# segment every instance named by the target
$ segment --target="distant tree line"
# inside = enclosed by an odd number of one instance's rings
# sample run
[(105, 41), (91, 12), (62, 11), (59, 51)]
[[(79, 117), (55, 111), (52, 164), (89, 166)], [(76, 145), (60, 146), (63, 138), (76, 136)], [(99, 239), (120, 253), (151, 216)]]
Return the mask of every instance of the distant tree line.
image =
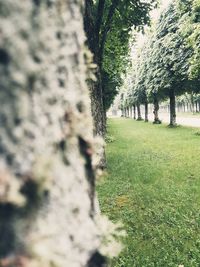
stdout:
[[(126, 94), (122, 94), (121, 108), (124, 115), (127, 116), (127, 110), (133, 110), (134, 114), (137, 109), (139, 121), (141, 118), (140, 105), (145, 105), (145, 121), (148, 121), (148, 104), (151, 103), (154, 105), (154, 123), (161, 123), (158, 112), (160, 102), (169, 100), (170, 122), (170, 126), (176, 126), (176, 107), (186, 106), (188, 94), (190, 97), (192, 111), (199, 111), (200, 75), (200, 1), (194, 0), (183, 1), (177, 0), (171, 4), (160, 17), (156, 26), (152, 28), (147, 41), (139, 52), (131, 74), (132, 80)], [(179, 97), (184, 95), (184, 97)]]

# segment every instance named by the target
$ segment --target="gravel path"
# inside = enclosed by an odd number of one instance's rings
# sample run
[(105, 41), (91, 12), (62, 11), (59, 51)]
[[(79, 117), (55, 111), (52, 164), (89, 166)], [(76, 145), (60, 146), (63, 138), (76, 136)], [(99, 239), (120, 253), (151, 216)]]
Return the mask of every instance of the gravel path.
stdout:
[[(200, 127), (200, 117), (179, 117), (179, 115), (177, 115), (177, 124), (186, 126), (199, 127)], [(163, 121), (161, 122), (169, 123), (169, 114), (163, 113), (162, 112), (159, 116), (159, 118)], [(153, 121), (153, 115), (150, 115), (149, 118), (150, 121)]]

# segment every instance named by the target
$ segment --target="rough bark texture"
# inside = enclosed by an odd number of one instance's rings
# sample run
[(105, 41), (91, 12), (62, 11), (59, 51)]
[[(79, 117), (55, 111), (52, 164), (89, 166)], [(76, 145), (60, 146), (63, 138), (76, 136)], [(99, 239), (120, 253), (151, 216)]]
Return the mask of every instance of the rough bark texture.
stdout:
[(106, 122), (104, 109), (103, 104), (102, 88), (101, 81), (101, 76), (98, 70), (97, 69), (96, 76), (98, 77), (96, 81), (90, 81), (89, 84), (90, 90), (91, 104), (91, 108), (93, 120), (93, 127), (94, 135), (97, 136), (105, 137), (106, 129)]
[(89, 84), (91, 96), (91, 107), (93, 120), (94, 134), (100, 136), (105, 137), (106, 125), (105, 117), (104, 114), (103, 95), (102, 78), (101, 63), (99, 51), (99, 41), (100, 43), (99, 36), (99, 32), (97, 32), (97, 29), (92, 9), (93, 9), (93, 5), (92, 1), (88, 0), (85, 0), (84, 26), (87, 37), (87, 44), (93, 55), (93, 59), (97, 67), (95, 73), (96, 77), (96, 81), (92, 80), (90, 80)]
[(176, 104), (175, 93), (174, 89), (171, 89), (170, 92), (170, 126), (176, 126)]
[(159, 109), (159, 103), (157, 98), (155, 95), (154, 100), (154, 112), (153, 110), (154, 116), (154, 122), (152, 123), (157, 124), (161, 124), (161, 120), (159, 118), (159, 113), (158, 115)]
[(99, 233), (94, 218), (94, 188), (95, 178), (92, 164), (93, 144), (92, 125), (88, 92), (85, 82), (85, 68), (83, 50), (85, 38), (82, 26), (81, 1), (47, 0), (0, 0), (0, 156), (0, 266), (9, 267), (25, 266), (30, 267), (78, 267), (89, 266), (103, 266), (104, 262), (102, 256), (100, 263), (95, 263), (99, 241)]

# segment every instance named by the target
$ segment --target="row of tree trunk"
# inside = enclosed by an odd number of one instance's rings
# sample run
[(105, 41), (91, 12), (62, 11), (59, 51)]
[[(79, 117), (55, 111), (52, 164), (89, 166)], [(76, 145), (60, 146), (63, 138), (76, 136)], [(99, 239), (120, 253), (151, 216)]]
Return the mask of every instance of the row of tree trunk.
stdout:
[[(138, 120), (138, 121), (143, 120), (141, 113), (141, 107), (140, 103), (137, 103), (125, 108), (124, 108), (121, 110), (122, 114), (123, 117), (127, 117), (132, 118)], [(170, 104), (170, 122), (169, 126), (176, 126), (176, 103), (175, 90), (171, 89), (169, 94)], [(159, 101), (156, 95), (154, 95), (154, 102), (153, 100), (154, 110), (153, 108), (154, 119), (153, 123), (156, 124), (160, 124), (161, 122), (161, 120), (159, 118)], [(148, 117), (149, 113), (148, 104), (149, 103), (145, 102), (144, 107), (145, 114), (143, 115), (145, 116), (144, 121), (147, 122), (149, 121)]]
[[(138, 102), (137, 104), (135, 104), (129, 107), (123, 108), (121, 111), (123, 117), (133, 118), (134, 119), (139, 121), (143, 120), (141, 113), (141, 106)], [(148, 122), (148, 103), (145, 103), (145, 122)]]

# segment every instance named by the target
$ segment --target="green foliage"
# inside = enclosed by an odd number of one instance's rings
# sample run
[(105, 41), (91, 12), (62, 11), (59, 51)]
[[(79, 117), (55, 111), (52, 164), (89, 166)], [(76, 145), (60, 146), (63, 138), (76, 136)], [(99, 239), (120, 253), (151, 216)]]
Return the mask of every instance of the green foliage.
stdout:
[(182, 127), (171, 129), (161, 125), (156, 127), (151, 124), (146, 124), (125, 119), (113, 119), (109, 121), (108, 128), (109, 134), (115, 137), (116, 141), (107, 145), (107, 156), (108, 166), (107, 173), (105, 177), (98, 186), (98, 195), (102, 212), (106, 214), (114, 221), (122, 221), (128, 234), (125, 240), (125, 248), (119, 257), (112, 261), (110, 266), (115, 267), (178, 267), (180, 264), (188, 267), (195, 267), (199, 266), (200, 258), (200, 213), (199, 209), (200, 201), (200, 172), (199, 159), (200, 155), (199, 142), (199, 136), (195, 135), (196, 129)]
[(176, 4), (178, 12), (182, 15), (180, 31), (187, 43), (189, 48), (192, 50), (193, 54), (190, 59), (189, 78), (192, 79), (199, 79), (200, 77), (200, 1), (198, 0), (193, 0), (183, 1), (177, 0), (177, 6)]
[(148, 57), (149, 61), (147, 62), (148, 68), (148, 73), (146, 83), (149, 85), (147, 89), (148, 94), (155, 93), (160, 99), (164, 99), (169, 96), (169, 92), (171, 89), (175, 89), (176, 95), (180, 95), (189, 88), (190, 84), (188, 78), (189, 60), (191, 56), (191, 50), (188, 48), (184, 39), (179, 32), (179, 15), (176, 10), (173, 4), (169, 6), (169, 7), (161, 17), (155, 31), (150, 43), (150, 48), (148, 53)]
[[(139, 30), (143, 28), (143, 26), (150, 23), (150, 18), (149, 13), (155, 6), (158, 0), (141, 1), (143, 0), (105, 0), (105, 5), (104, 5), (102, 21), (100, 28), (99, 36), (100, 42), (100, 55), (102, 62), (100, 62), (102, 69), (103, 82), (104, 90), (104, 98), (105, 108), (108, 109), (113, 101), (115, 95), (118, 93), (117, 88), (121, 86), (121, 77), (122, 73), (125, 73), (128, 64), (130, 64), (128, 55), (129, 53), (129, 46), (130, 34), (133, 27), (137, 28)], [(94, 2), (93, 11), (93, 16), (98, 18), (99, 14), (98, 13), (99, 2), (100, 3), (104, 2), (101, 0)], [(111, 9), (115, 4), (115, 8), (111, 18)], [(105, 34), (106, 30), (107, 32), (106, 36)]]
[(103, 72), (102, 79), (103, 94), (103, 98), (104, 106), (105, 110), (108, 110), (112, 103), (115, 97), (118, 92), (118, 87), (121, 82), (121, 80), (120, 75), (113, 75), (112, 77), (110, 73)]
[(175, 90), (176, 97), (186, 92), (193, 92), (198, 93), (200, 90), (199, 82), (200, 78), (200, 0), (183, 0), (178, 0), (169, 5), (169, 6), (162, 14), (156, 26), (149, 35), (144, 47), (138, 53), (138, 57), (135, 63), (137, 67), (133, 71), (134, 80), (132, 84), (133, 96), (134, 101), (137, 101), (143, 105), (146, 101), (152, 102), (155, 95), (160, 100), (164, 100), (168, 98), (171, 90)]
[(105, 138), (105, 142), (107, 143), (111, 143), (115, 141), (116, 140), (114, 136), (113, 135), (109, 135), (107, 134)]

